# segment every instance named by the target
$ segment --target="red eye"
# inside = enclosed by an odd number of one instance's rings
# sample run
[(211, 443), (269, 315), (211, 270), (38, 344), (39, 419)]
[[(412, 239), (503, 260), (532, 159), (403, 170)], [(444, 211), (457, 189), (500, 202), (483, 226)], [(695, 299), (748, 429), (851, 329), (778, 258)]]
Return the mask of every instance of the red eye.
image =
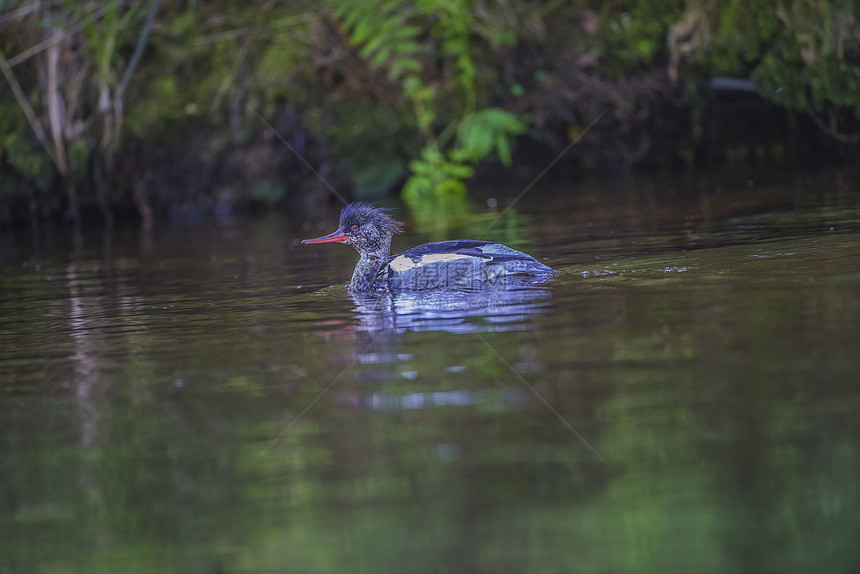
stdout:
[(357, 231), (359, 227), (357, 224), (355, 224), (351, 226), (351, 230), (353, 231)]

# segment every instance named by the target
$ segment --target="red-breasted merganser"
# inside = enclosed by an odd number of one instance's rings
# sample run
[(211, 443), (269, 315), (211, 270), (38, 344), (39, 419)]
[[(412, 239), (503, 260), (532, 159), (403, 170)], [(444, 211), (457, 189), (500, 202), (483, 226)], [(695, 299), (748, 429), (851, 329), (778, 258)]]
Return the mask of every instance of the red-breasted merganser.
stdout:
[(349, 286), (350, 291), (361, 293), (389, 289), (393, 290), (418, 291), (433, 289), (470, 289), (483, 288), (494, 283), (507, 276), (524, 276), (537, 282), (553, 278), (554, 271), (531, 256), (498, 243), (473, 240), (451, 240), (420, 245), (393, 257), (390, 254), (391, 237), (402, 232), (402, 224), (391, 217), (386, 210), (361, 201), (346, 206), (342, 211), (338, 230), (321, 238), (303, 240), (302, 244), (341, 242), (352, 246), (361, 254)]

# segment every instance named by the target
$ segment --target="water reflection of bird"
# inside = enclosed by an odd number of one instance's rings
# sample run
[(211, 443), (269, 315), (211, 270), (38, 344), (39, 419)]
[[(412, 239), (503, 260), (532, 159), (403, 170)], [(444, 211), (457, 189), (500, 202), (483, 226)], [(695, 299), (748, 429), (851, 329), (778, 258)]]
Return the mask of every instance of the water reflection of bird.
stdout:
[(358, 293), (389, 290), (400, 291), (416, 291), (449, 289), (460, 290), (484, 289), (488, 286), (502, 288), (510, 287), (510, 280), (517, 284), (545, 281), (553, 277), (553, 270), (531, 256), (498, 243), (473, 240), (455, 240), (423, 244), (392, 257), (390, 251), (392, 235), (402, 231), (400, 222), (395, 221), (384, 208), (379, 208), (367, 203), (358, 202), (346, 206), (341, 213), (338, 230), (326, 236), (302, 241), (303, 244), (342, 242), (354, 247), (360, 254), (349, 288)]

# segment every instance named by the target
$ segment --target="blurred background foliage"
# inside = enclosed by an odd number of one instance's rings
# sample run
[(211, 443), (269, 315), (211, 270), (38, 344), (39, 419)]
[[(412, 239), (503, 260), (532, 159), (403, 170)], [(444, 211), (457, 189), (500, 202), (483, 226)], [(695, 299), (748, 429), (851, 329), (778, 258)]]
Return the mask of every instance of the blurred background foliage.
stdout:
[(414, 211), (431, 215), (438, 204), (461, 210), (472, 178), (512, 174), (527, 181), (574, 142), (557, 169), (563, 174), (585, 169), (613, 171), (639, 166), (684, 166), (703, 162), (792, 157), (856, 158), (860, 137), (860, 0), (726, 0), (619, 0), (614, 2), (535, 0), (335, 0), (229, 2), (225, 0), (72, 1), (0, 0), (0, 223), (102, 214), (109, 224), (116, 215), (142, 217), (146, 225), (162, 215), (185, 216), (302, 202), (311, 205), (328, 201), (328, 188), (313, 172), (355, 198), (372, 199), (399, 192)]

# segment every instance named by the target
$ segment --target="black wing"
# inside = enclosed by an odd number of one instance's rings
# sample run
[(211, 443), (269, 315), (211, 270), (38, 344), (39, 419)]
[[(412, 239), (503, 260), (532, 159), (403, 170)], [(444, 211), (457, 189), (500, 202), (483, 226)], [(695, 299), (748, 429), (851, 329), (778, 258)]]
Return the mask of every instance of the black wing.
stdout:
[(398, 257), (402, 256), (414, 259), (431, 253), (444, 254), (452, 254), (459, 253), (480, 256), (478, 257), (492, 258), (489, 254), (482, 253), (478, 248), (493, 243), (488, 241), (466, 240), (450, 240), (424, 244), (414, 247), (394, 257)]

